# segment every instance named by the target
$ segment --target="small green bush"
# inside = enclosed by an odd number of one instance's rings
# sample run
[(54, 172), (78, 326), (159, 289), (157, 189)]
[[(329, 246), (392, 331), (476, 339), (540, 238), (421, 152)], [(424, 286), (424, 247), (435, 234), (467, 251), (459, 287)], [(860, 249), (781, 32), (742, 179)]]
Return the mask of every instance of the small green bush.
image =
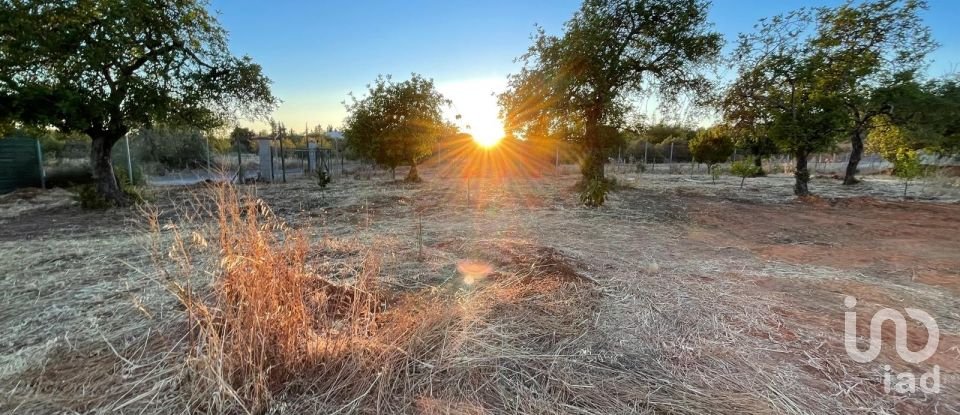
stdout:
[[(82, 209), (97, 210), (106, 209), (115, 206), (112, 202), (102, 197), (96, 190), (96, 186), (90, 178), (90, 182), (84, 183), (74, 188), (76, 194), (74, 199), (79, 202)], [(145, 189), (141, 185), (130, 183), (130, 177), (125, 169), (121, 167), (114, 167), (114, 174), (121, 190), (132, 203), (139, 204), (143, 203), (147, 200)], [(134, 183), (144, 183), (144, 178), (142, 173), (136, 173), (140, 170), (134, 169)]]
[(319, 187), (323, 190), (332, 180), (329, 172), (325, 169), (321, 168), (322, 169), (318, 169), (316, 174)]
[(109, 208), (113, 206), (111, 202), (102, 197), (97, 191), (95, 185), (91, 184), (83, 184), (75, 188), (76, 194), (74, 198), (79, 203), (81, 208), (91, 210), (101, 210)]
[(608, 179), (602, 180), (595, 179), (583, 184), (580, 194), (580, 200), (583, 205), (590, 207), (598, 207), (603, 205), (606, 200), (606, 194), (616, 185), (613, 181)]
[(762, 175), (763, 171), (761, 167), (755, 165), (754, 159), (749, 158), (744, 160), (733, 162), (730, 169), (731, 173), (741, 178), (740, 188), (742, 189), (745, 179), (749, 177), (756, 177)]

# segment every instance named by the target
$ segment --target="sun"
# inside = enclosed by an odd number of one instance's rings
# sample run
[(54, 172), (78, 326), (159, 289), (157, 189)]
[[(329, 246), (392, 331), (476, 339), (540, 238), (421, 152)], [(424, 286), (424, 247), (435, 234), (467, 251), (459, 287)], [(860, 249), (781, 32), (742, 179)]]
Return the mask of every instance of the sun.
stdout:
[(493, 147), (497, 145), (503, 139), (501, 137), (486, 135), (482, 136), (476, 135), (472, 138), (480, 147), (488, 149)]
[(488, 117), (475, 117), (477, 123), (470, 126), (467, 131), (471, 134), (476, 144), (483, 148), (488, 149), (494, 147), (500, 143), (505, 134), (502, 124), (494, 117), (486, 116)]

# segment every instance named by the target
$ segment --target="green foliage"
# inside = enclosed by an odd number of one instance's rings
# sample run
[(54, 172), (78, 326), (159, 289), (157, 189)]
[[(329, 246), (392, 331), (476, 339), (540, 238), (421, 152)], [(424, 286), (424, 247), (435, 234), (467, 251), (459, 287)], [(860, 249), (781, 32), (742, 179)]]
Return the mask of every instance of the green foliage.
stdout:
[[(181, 169), (205, 166), (207, 161), (207, 138), (200, 130), (193, 128), (180, 128), (161, 126), (139, 130), (129, 136), (132, 158), (138, 162), (147, 163), (156, 163), (170, 169)], [(124, 145), (120, 145), (113, 153), (124, 156), (119, 159), (115, 157), (113, 163), (126, 165)]]
[(0, 1), (0, 94), (0, 120), (12, 120), (41, 128), (52, 127), (62, 132), (82, 132), (92, 138), (95, 155), (91, 162), (104, 197), (119, 198), (121, 194), (110, 176), (106, 161), (114, 144), (128, 132), (153, 125), (187, 125), (203, 129), (218, 127), (237, 116), (262, 116), (275, 107), (276, 99), (271, 95), (268, 80), (248, 57), (235, 57), (230, 53), (225, 32), (203, 0), (185, 0), (168, 2), (99, 0), (76, 2), (52, 2), (44, 0)]
[(115, 206), (112, 202), (108, 200), (98, 193), (94, 184), (85, 184), (78, 186), (75, 190), (75, 194), (74, 199), (79, 203), (81, 208), (89, 210), (103, 210)]
[(249, 152), (249, 153), (256, 152), (256, 144), (253, 139), (256, 135), (253, 131), (247, 128), (239, 127), (235, 127), (231, 132), (229, 138), (230, 145), (235, 149), (238, 144), (242, 151)]
[(327, 185), (333, 180), (328, 170), (324, 168), (319, 168), (321, 169), (317, 169), (316, 176), (318, 184), (321, 190), (326, 189)]
[(697, 131), (691, 128), (680, 125), (659, 123), (643, 128), (639, 135), (643, 140), (653, 144), (658, 144), (669, 141), (679, 139), (683, 141), (687, 141), (693, 139), (696, 135)]
[(128, 186), (142, 186), (146, 184), (146, 178), (142, 169), (137, 166), (133, 166), (132, 182), (131, 180), (131, 176), (126, 168), (118, 165), (114, 167), (115, 175), (121, 187)]
[(736, 161), (731, 164), (730, 170), (733, 175), (743, 178), (756, 177), (762, 175), (763, 172), (761, 167), (757, 166), (752, 158)]
[(742, 124), (740, 129), (760, 137), (769, 137), (783, 151), (792, 154), (796, 160), (794, 193), (799, 196), (808, 195), (809, 172), (806, 166), (807, 157), (813, 153), (833, 146), (847, 123), (844, 102), (829, 91), (823, 89), (823, 60), (808, 34), (815, 33), (816, 15), (806, 8), (759, 22), (755, 33), (741, 35), (732, 59), (739, 65), (737, 78), (729, 88), (729, 99), (744, 99), (746, 104), (729, 106), (727, 116)]
[[(91, 210), (101, 210), (116, 206), (116, 202), (104, 197), (97, 191), (95, 183), (85, 183), (79, 185), (74, 188), (75, 193), (74, 198), (80, 204), (81, 208)], [(127, 199), (137, 204), (144, 203), (147, 199), (145, 189), (141, 186), (144, 184), (142, 175), (135, 174), (133, 183), (130, 178), (125, 168), (115, 167), (115, 175), (117, 179), (119, 187)]]
[(745, 179), (749, 177), (757, 177), (763, 175), (762, 167), (756, 165), (755, 160), (752, 158), (742, 160), (733, 162), (730, 168), (731, 173), (736, 176), (741, 177), (741, 181), (740, 188), (742, 189)]
[[(901, 74), (893, 84), (874, 91), (875, 99), (890, 103), (896, 110), (872, 119), (871, 128), (884, 130), (875, 132), (871, 129), (867, 146), (869, 151), (874, 136), (882, 136), (890, 132), (884, 128), (895, 126), (901, 130), (902, 140), (912, 148), (916, 149), (923, 148), (929, 151), (942, 154), (954, 154), (960, 151), (960, 79), (956, 75), (922, 82), (911, 74)], [(874, 152), (879, 153), (874, 147)]]
[(584, 205), (590, 207), (597, 207), (601, 206), (605, 203), (607, 193), (615, 187), (615, 183), (609, 179), (590, 180), (582, 184), (582, 188), (579, 195), (580, 202)]
[(867, 143), (867, 151), (880, 155), (886, 160), (895, 163), (898, 156), (902, 151), (910, 148), (910, 144), (905, 129), (894, 124), (889, 117), (879, 117), (873, 119)]
[(390, 77), (378, 77), (365, 96), (359, 99), (352, 97), (352, 102), (347, 105), (348, 116), (345, 121), (347, 145), (357, 154), (392, 169), (405, 164), (413, 167), (421, 160), (431, 154), (436, 144), (442, 136), (451, 134), (454, 129), (444, 119), (442, 114), (443, 108), (450, 105), (450, 101), (437, 91), (433, 81), (414, 73), (410, 79), (402, 82), (393, 82)]
[(894, 165), (893, 175), (904, 180), (904, 195), (905, 197), (909, 181), (925, 176), (926, 171), (920, 161), (919, 152), (911, 147), (917, 144), (917, 140), (910, 138), (910, 131), (892, 123), (890, 117), (879, 117), (874, 119), (869, 138), (867, 150), (879, 155)]
[(920, 162), (919, 154), (916, 150), (903, 149), (899, 149), (894, 159), (893, 158), (894, 167), (893, 174), (896, 176), (908, 181), (923, 176), (924, 170), (922, 165)]
[[(587, 0), (565, 26), (562, 36), (548, 35), (539, 28), (527, 53), (522, 56), (523, 67), (519, 73), (510, 76), (507, 90), (498, 97), (506, 130), (513, 136), (530, 139), (537, 137), (577, 142), (584, 153), (581, 166), (584, 181), (592, 191), (603, 191), (604, 165), (608, 142), (603, 135), (604, 128), (620, 129), (635, 99), (656, 92), (664, 104), (670, 103), (681, 92), (690, 91), (696, 96), (706, 96), (712, 85), (699, 69), (715, 60), (719, 53), (722, 41), (720, 34), (712, 31), (707, 19), (708, 4), (701, 0)], [(587, 197), (602, 203), (603, 198)]]
[(709, 166), (727, 161), (734, 151), (734, 144), (729, 134), (729, 130), (724, 126), (718, 125), (699, 131), (693, 139), (688, 143), (690, 151), (696, 161), (705, 163)]

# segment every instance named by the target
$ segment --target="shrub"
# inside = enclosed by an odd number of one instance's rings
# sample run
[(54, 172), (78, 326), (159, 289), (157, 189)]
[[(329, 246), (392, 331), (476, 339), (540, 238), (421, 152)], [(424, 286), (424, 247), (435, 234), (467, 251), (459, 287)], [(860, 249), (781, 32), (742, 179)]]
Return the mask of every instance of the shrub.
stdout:
[(74, 199), (78, 202), (81, 208), (91, 210), (101, 210), (109, 208), (113, 206), (113, 203), (102, 197), (96, 189), (96, 186), (92, 184), (84, 184), (76, 187)]
[(695, 159), (699, 162), (705, 163), (709, 166), (727, 161), (734, 151), (734, 143), (725, 127), (721, 126), (716, 126), (700, 131), (689, 144), (690, 151)]
[(742, 189), (746, 178), (751, 177), (755, 177), (762, 175), (763, 171), (761, 167), (756, 165), (753, 158), (749, 158), (747, 159), (733, 162), (730, 169), (731, 173), (741, 178), (740, 188)]
[(580, 202), (584, 205), (590, 207), (598, 207), (603, 205), (606, 200), (606, 195), (614, 186), (614, 182), (609, 179), (599, 180), (595, 179), (583, 184), (580, 194)]
[(321, 188), (321, 190), (325, 189), (328, 184), (332, 181), (332, 179), (328, 170), (324, 168), (318, 169), (316, 174), (319, 187)]
[[(106, 209), (114, 206), (113, 203), (102, 197), (96, 190), (96, 187), (91, 178), (89, 182), (83, 183), (75, 188), (75, 199), (83, 209), (98, 210)], [(132, 203), (139, 204), (144, 203), (147, 199), (145, 190), (142, 186), (131, 183), (129, 175), (123, 167), (114, 167), (114, 174), (121, 190)], [(142, 173), (134, 173), (134, 182), (143, 183), (143, 177)]]

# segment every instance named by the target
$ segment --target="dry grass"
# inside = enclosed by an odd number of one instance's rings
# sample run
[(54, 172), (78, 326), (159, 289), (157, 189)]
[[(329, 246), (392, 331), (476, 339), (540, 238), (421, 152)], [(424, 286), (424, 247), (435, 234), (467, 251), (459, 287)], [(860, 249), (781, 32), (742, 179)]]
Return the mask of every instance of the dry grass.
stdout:
[[(741, 411), (762, 408), (756, 400), (715, 396), (685, 382), (657, 357), (627, 352), (597, 330), (596, 323), (604, 294), (591, 278), (578, 274), (558, 251), (526, 244), (498, 243), (493, 245), (507, 266), (469, 285), (460, 281), (425, 289), (386, 288), (378, 283), (380, 266), (376, 248), (363, 252), (357, 274), (345, 279), (314, 273), (306, 259), (314, 249), (328, 253), (344, 246), (342, 241), (325, 240), (313, 247), (300, 231), (288, 228), (261, 203), (228, 187), (216, 189), (212, 226), (190, 223), (153, 226), (159, 237), (165, 228), (171, 232), (167, 245), (157, 249), (160, 268), (183, 307), (188, 329), (185, 342), (174, 352), (179, 369), (171, 370), (167, 361), (159, 370), (174, 378), (162, 382), (176, 385), (177, 399), (158, 400), (142, 394), (142, 401), (156, 403), (154, 411), (228, 412), (431, 413), (693, 413)], [(181, 218), (205, 216), (185, 214)]]
[[(587, 413), (912, 413), (904, 398), (881, 394), (875, 369), (850, 363), (836, 343), (840, 294), (818, 286), (825, 281), (879, 283), (848, 271), (757, 260), (751, 253), (724, 245), (706, 246), (682, 234), (698, 210), (726, 200), (723, 195), (690, 197), (672, 188), (694, 184), (655, 181), (636, 191), (623, 190), (601, 211), (577, 208), (565, 181), (527, 183), (474, 183), (474, 199), (468, 204), (448, 180), (411, 187), (356, 182), (338, 183), (321, 199), (311, 181), (264, 187), (256, 196), (227, 187), (175, 192), (176, 203), (154, 212), (149, 241), (140, 241), (142, 230), (119, 232), (100, 221), (88, 231), (58, 239), (0, 242), (12, 254), (0, 267), (14, 273), (0, 280), (2, 326), (11, 339), (0, 343), (0, 412), (19, 413)], [(454, 267), (463, 258), (491, 264), (491, 274), (468, 285)], [(953, 409), (955, 399), (948, 390), (940, 398), (940, 408)], [(956, 332), (952, 320), (937, 314), (943, 328)], [(423, 249), (420, 256), (418, 222), (422, 211)], [(708, 192), (725, 185), (702, 185)]]

